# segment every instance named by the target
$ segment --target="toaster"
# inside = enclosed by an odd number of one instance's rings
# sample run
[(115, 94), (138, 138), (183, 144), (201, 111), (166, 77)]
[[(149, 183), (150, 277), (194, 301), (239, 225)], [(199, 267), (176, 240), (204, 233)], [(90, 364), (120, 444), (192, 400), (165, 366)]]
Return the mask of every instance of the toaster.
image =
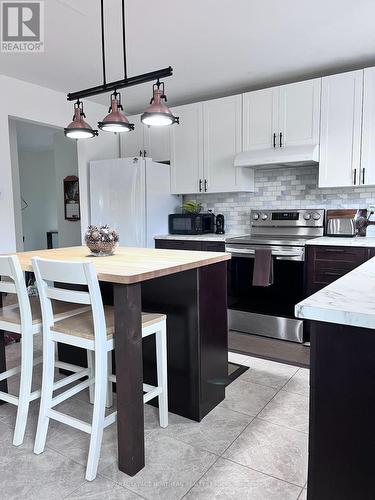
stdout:
[(326, 236), (332, 236), (351, 237), (358, 236), (366, 236), (367, 216), (367, 210), (363, 209), (340, 209), (338, 210), (328, 210), (326, 214)]

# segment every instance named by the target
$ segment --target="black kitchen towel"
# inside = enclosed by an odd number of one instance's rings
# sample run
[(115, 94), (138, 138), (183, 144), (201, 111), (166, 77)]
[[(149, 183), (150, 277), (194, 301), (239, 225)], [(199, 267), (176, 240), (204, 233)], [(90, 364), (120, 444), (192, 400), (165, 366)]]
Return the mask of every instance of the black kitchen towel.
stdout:
[(258, 286), (265, 287), (269, 286), (273, 284), (273, 262), (272, 251), (273, 250), (269, 249), (260, 248), (255, 250), (254, 268), (253, 275), (253, 286)]

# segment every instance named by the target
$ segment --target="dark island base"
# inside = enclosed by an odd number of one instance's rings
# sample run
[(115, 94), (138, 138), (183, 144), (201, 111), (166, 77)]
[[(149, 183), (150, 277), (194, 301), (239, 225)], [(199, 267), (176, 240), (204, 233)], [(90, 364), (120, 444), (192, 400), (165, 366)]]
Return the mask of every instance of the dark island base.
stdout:
[[(142, 283), (142, 309), (149, 312), (159, 312), (167, 314), (168, 374), (169, 407), (170, 411), (198, 422), (225, 398), (225, 387), (228, 382), (228, 346), (226, 280), (227, 274), (227, 266), (224, 262), (151, 280)], [(150, 337), (143, 340), (144, 383), (156, 385), (154, 338)], [(85, 352), (70, 346), (59, 345), (59, 358), (65, 361), (82, 365), (86, 363)], [(113, 290), (110, 285), (102, 284), (103, 300), (108, 304), (113, 304)]]
[(317, 322), (312, 322), (311, 331), (310, 421), (309, 454), (308, 500), (375, 500), (375, 435), (374, 431), (375, 415), (375, 330)]

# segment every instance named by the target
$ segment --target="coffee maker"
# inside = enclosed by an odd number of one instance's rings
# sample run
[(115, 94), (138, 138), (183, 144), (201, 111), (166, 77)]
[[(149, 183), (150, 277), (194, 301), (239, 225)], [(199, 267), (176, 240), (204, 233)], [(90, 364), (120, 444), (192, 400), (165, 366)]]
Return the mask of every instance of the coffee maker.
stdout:
[(225, 222), (224, 215), (220, 214), (219, 213), (216, 217), (216, 234), (225, 234), (225, 228), (224, 230), (225, 224)]

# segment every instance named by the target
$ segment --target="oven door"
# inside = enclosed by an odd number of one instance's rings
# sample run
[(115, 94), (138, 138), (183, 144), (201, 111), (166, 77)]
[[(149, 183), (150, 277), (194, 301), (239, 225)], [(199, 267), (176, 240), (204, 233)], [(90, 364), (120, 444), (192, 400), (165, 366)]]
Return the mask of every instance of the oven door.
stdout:
[[(297, 342), (303, 342), (303, 322), (294, 317), (294, 306), (303, 299), (304, 279), (304, 247), (256, 245), (251, 246), (245, 245), (227, 245), (226, 250), (231, 253), (232, 257), (228, 267), (228, 300), (230, 328), (244, 332), (289, 340)], [(274, 277), (273, 284), (267, 287), (253, 286), (254, 257), (256, 248), (271, 248), (273, 257), (273, 270)]]

